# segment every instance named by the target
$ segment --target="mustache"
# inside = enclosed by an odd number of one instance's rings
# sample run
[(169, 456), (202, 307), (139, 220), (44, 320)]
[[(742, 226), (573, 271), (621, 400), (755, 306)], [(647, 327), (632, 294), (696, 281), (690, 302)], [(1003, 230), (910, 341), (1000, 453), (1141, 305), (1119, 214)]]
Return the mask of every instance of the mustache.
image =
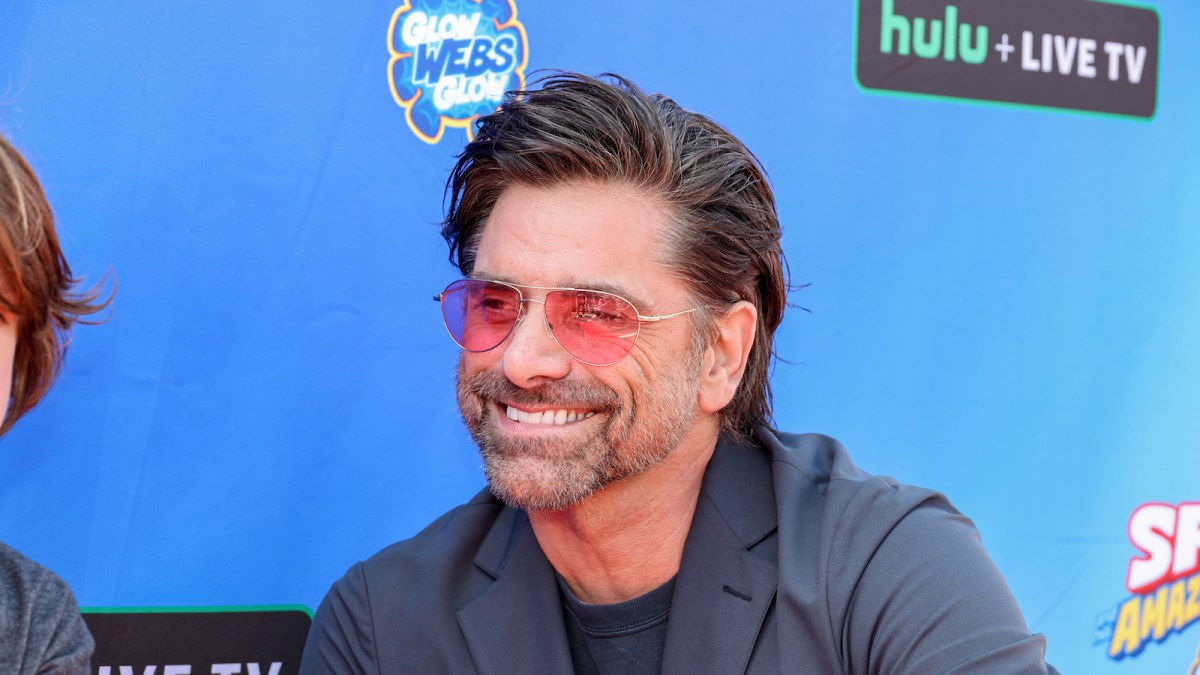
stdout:
[(496, 400), (519, 406), (536, 407), (586, 408), (596, 410), (612, 410), (620, 406), (620, 400), (616, 392), (601, 385), (589, 385), (572, 381), (553, 381), (531, 389), (518, 387), (501, 374), (494, 371), (482, 371), (472, 376), (467, 384), (470, 392), (485, 400)]

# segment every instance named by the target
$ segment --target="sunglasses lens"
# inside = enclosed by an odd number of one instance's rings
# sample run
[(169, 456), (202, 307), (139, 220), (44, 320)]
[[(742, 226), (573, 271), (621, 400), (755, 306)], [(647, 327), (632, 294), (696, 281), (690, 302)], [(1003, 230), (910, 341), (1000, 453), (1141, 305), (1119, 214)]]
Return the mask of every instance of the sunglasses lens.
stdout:
[(603, 292), (566, 290), (548, 292), (545, 302), (546, 315), (555, 338), (564, 349), (578, 359), (592, 365), (611, 365), (621, 360), (630, 352), (638, 335), (639, 325), (636, 309), (622, 298)]
[(477, 280), (459, 280), (447, 287), (442, 295), (441, 305), (446, 326), (454, 340), (465, 350), (473, 352), (483, 352), (494, 348), (505, 340), (515, 325), (520, 314), (520, 296), (517, 290), (500, 284)]
[[(555, 290), (547, 293), (544, 302), (546, 318), (554, 337), (563, 349), (579, 360), (592, 365), (604, 366), (618, 362), (630, 352), (638, 336), (640, 325), (636, 309), (621, 297), (604, 292), (580, 290)], [(495, 282), (467, 279), (451, 283), (441, 294), (442, 312), (448, 331), (459, 346), (469, 352), (484, 352), (495, 348), (507, 339), (521, 316), (521, 296), (517, 289)]]

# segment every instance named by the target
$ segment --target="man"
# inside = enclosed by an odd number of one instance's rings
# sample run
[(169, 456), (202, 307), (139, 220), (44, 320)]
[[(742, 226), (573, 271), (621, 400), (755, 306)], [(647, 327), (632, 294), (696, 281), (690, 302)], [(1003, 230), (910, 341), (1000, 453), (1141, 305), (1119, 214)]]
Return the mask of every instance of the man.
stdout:
[[(59, 246), (51, 207), (32, 168), (6, 138), (0, 135), (0, 280), (0, 400), (5, 401), (0, 413), (0, 435), (6, 432), (47, 394), (59, 371), (73, 324), (107, 306), (112, 297), (101, 300), (99, 290), (81, 291)], [(54, 573), (0, 541), (0, 673), (19, 675), (69, 675), (89, 673), (94, 644), (68, 585)]]
[(543, 81), (539, 90), (508, 96), (498, 111), (481, 119), (448, 184), (450, 206), (443, 233), (464, 278), (439, 295), (448, 329), (463, 350), (458, 373), (458, 400), (465, 423), (480, 447), (490, 488), (419, 533), (356, 566), (334, 586), (316, 614), (302, 673), (775, 673), (1046, 672), (1043, 638), (1032, 635), (971, 524), (940, 495), (860, 472), (833, 439), (773, 431), (768, 377), (774, 332), (782, 320), (787, 288), (774, 198), (762, 168), (740, 141), (711, 121), (622, 80), (558, 74)]

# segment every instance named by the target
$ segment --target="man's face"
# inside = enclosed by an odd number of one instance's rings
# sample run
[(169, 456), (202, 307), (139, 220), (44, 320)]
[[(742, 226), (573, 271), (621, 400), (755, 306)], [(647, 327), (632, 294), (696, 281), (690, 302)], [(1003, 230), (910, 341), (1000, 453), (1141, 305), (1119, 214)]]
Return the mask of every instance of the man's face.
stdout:
[[(462, 354), (458, 376), (458, 400), (465, 423), (479, 445), (492, 490), (507, 503), (527, 509), (561, 509), (573, 505), (607, 485), (650, 468), (667, 456), (690, 430), (697, 413), (697, 395), (701, 356), (693, 341), (690, 317), (645, 324), (631, 353), (613, 366), (587, 366), (566, 353), (552, 338), (541, 303), (525, 303), (525, 318), (501, 345), (487, 352)], [(500, 196), (486, 224), (476, 255), (474, 277), (531, 286), (584, 288), (611, 291), (632, 301), (641, 315), (668, 314), (691, 306), (682, 283), (653, 261), (667, 213), (663, 207), (633, 189), (617, 184), (581, 183), (549, 188), (513, 185)], [(524, 290), (525, 297), (540, 300), (546, 291)]]

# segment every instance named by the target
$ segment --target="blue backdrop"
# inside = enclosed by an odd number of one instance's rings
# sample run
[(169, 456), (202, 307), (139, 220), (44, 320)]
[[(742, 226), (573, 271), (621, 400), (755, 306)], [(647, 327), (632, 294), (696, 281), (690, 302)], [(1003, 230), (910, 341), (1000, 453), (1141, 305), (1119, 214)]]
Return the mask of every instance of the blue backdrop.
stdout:
[[(54, 205), (68, 258), (92, 282), (113, 271), (119, 284), (111, 321), (77, 330), (63, 377), (44, 403), (0, 442), (0, 537), (61, 573), (85, 606), (315, 605), (350, 564), (415, 531), (484, 485), (476, 452), (458, 420), (451, 380), (457, 353), (430, 298), (455, 276), (438, 235), (443, 182), (466, 133), (450, 126), (436, 145), (418, 138), (389, 87), (389, 24), (400, 3), (83, 2), (6, 2), (0, 24), (0, 124), (34, 164)], [(1108, 658), (1109, 637), (1134, 549), (1125, 530), (1141, 503), (1196, 501), (1200, 442), (1200, 61), (1200, 5), (1190, 0), (1162, 0), (1157, 115), (1149, 120), (875, 94), (854, 82), (854, 3), (783, 3), (746, 8), (723, 3), (609, 1), (601, 4), (516, 0), (531, 70), (544, 67), (619, 72), (725, 124), (759, 154), (775, 182), (794, 282), (805, 283), (782, 330), (774, 379), (780, 428), (836, 435), (865, 469), (945, 491), (976, 523), (1034, 629), (1049, 636), (1049, 659), (1065, 672), (1185, 673), (1200, 647), (1196, 624), (1121, 660)]]

